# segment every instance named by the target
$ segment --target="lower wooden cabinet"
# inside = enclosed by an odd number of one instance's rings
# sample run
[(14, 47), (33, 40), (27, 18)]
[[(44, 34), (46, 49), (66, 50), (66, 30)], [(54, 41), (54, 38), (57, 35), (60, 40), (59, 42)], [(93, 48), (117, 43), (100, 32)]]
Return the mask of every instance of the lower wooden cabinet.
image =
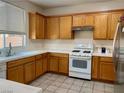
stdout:
[(99, 57), (93, 57), (92, 62), (92, 78), (94, 79), (98, 79), (99, 77)]
[(35, 79), (35, 62), (31, 62), (24, 65), (24, 71), (25, 79), (25, 83), (31, 82), (31, 81)]
[(115, 81), (115, 77), (114, 68), (114, 64), (112, 63), (107, 62), (109, 63), (106, 62), (100, 62), (100, 79), (104, 80)]
[(7, 63), (7, 79), (10, 80), (22, 83), (28, 83), (32, 81), (38, 77), (49, 71), (52, 72), (60, 73), (68, 75), (68, 70), (69, 56), (68, 54), (56, 53), (51, 53), (50, 55), (46, 53), (43, 54), (31, 57), (27, 57), (27, 58), (20, 59), (13, 61)]
[(9, 68), (7, 72), (8, 74), (8, 75), (7, 79), (18, 82), (23, 83), (24, 83), (24, 72), (23, 65), (15, 67), (12, 68)]
[(92, 77), (93, 79), (102, 80), (111, 81), (115, 81), (115, 77), (114, 64), (112, 61), (112, 58), (110, 57), (103, 57), (95, 56), (93, 57), (92, 66)]
[(69, 70), (69, 61), (68, 63), (69, 59), (68, 57), (60, 57), (59, 60), (59, 72), (64, 74), (68, 74)]
[(58, 57), (50, 56), (49, 57), (48, 61), (49, 59), (49, 71), (54, 72), (58, 72), (58, 60), (59, 62)]
[(43, 65), (43, 73), (46, 73), (48, 70), (48, 60), (47, 53), (46, 53), (42, 55)]
[(42, 55), (38, 55), (37, 57), (36, 55), (36, 65), (35, 63), (36, 67), (36, 77), (38, 77), (43, 74), (43, 59)]
[(52, 72), (61, 73), (67, 75), (68, 75), (69, 69), (69, 64), (68, 66), (69, 62), (69, 58), (68, 54), (56, 53), (50, 53), (49, 56), (48, 61), (49, 67), (49, 71)]

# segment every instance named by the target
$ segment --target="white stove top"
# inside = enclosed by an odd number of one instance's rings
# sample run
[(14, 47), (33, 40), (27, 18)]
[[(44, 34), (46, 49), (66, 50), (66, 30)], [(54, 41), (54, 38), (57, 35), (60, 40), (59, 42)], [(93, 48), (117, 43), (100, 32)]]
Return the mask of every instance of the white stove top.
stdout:
[(86, 45), (81, 46), (79, 48), (79, 46), (73, 49), (70, 55), (70, 56), (83, 57), (91, 57), (92, 55), (93, 50), (92, 46)]

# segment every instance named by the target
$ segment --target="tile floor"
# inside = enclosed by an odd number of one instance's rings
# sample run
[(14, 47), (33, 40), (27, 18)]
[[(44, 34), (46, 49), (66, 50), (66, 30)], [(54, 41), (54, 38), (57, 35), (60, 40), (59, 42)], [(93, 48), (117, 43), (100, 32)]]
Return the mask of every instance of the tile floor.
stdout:
[(54, 74), (48, 73), (44, 75), (39, 78), (30, 84), (31, 85), (37, 87), (39, 87), (43, 89), (43, 93), (114, 93), (114, 85), (109, 84), (105, 83), (98, 82), (92, 81), (88, 81), (80, 79), (72, 78), (66, 76)]

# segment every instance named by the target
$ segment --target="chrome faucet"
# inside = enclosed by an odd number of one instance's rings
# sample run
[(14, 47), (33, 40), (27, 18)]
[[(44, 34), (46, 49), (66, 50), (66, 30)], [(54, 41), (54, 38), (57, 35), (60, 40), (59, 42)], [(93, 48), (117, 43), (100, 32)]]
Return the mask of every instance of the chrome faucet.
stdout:
[(6, 57), (12, 56), (12, 45), (10, 41), (9, 45), (9, 49), (6, 56), (8, 56)]

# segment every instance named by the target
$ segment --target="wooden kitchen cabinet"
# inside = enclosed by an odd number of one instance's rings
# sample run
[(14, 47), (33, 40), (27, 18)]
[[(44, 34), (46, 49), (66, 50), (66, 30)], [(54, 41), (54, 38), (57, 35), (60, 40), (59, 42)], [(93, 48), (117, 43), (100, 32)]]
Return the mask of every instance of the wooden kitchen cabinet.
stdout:
[(108, 14), (96, 14), (95, 17), (95, 28), (93, 33), (93, 37), (94, 39), (98, 39), (99, 41), (99, 39), (102, 40), (106, 40), (107, 38), (108, 27), (107, 29), (108, 25)]
[(94, 16), (92, 15), (77, 15), (73, 16), (73, 26), (94, 26)]
[(47, 39), (59, 39), (59, 17), (49, 17), (51, 18), (47, 18), (46, 29), (47, 29), (46, 36)]
[(37, 55), (36, 58), (36, 77), (38, 77), (42, 75), (43, 73), (43, 59), (42, 55)]
[(54, 56), (49, 56), (49, 60), (48, 58), (49, 62), (49, 71), (52, 72), (58, 72), (58, 63), (59, 65), (58, 59), (59, 61), (58, 57)]
[(104, 80), (115, 81), (115, 75), (114, 68), (114, 64), (111, 62), (100, 62), (100, 79)]
[(52, 72), (60, 73), (66, 75), (68, 75), (69, 71), (69, 55), (68, 54), (58, 53), (49, 53), (48, 57), (49, 55), (48, 61), (49, 67), (49, 71)]
[(114, 82), (115, 81), (115, 77), (114, 64), (112, 61), (112, 57), (103, 57), (95, 56), (93, 57), (92, 66), (92, 78), (94, 79), (101, 80), (110, 81)]
[(27, 83), (34, 79), (35, 77), (35, 57), (33, 56), (34, 57), (29, 57), (16, 60), (9, 62), (7, 62), (7, 79), (23, 83)]
[(85, 18), (85, 25), (83, 26), (94, 26), (95, 18), (93, 15), (86, 15)]
[(108, 34), (108, 38), (109, 40), (113, 40), (114, 38), (115, 30), (116, 32), (117, 25), (119, 21), (121, 16), (122, 16), (123, 12), (114, 12), (110, 14), (109, 17), (108, 22), (109, 20), (108, 31), (109, 29)]
[(46, 73), (48, 70), (48, 60), (47, 53), (43, 54), (42, 54), (43, 66), (43, 73)]
[(29, 13), (29, 39), (44, 39), (45, 37), (45, 32), (44, 34), (45, 28), (45, 17), (42, 15), (38, 13)]
[(60, 39), (72, 39), (73, 38), (72, 25), (72, 16), (63, 16), (65, 17), (60, 17)]
[(25, 83), (24, 80), (24, 70), (23, 65), (18, 66), (14, 67), (8, 69), (7, 71), (8, 75), (7, 73), (7, 79), (21, 83)]
[(95, 79), (99, 79), (99, 57), (95, 56), (92, 58), (92, 78)]
[(65, 74), (68, 75), (69, 69), (69, 60), (68, 56), (64, 57), (59, 57), (59, 73)]
[(74, 15), (73, 18), (73, 26), (83, 26), (85, 23), (85, 16), (83, 15)]
[(24, 65), (24, 69), (25, 83), (26, 83), (30, 82), (35, 79), (35, 62), (30, 62)]

